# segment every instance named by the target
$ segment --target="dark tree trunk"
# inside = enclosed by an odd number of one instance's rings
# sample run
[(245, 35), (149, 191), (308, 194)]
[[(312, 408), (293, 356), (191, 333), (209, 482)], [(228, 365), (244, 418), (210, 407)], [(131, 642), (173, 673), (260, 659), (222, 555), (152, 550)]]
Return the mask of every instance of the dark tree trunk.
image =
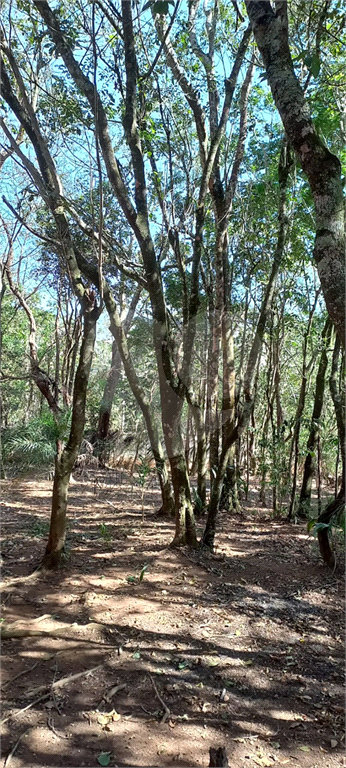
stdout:
[[(344, 392), (339, 392), (338, 381), (338, 364), (341, 346), (339, 337), (337, 337), (335, 343), (333, 354), (331, 375), (329, 381), (330, 390), (334, 406), (337, 424), (342, 462), (342, 475), (341, 486), (336, 499), (329, 503), (326, 508), (319, 516), (317, 522), (328, 526), (333, 518), (339, 519), (345, 512), (345, 468), (346, 464), (345, 459), (345, 405)], [(320, 552), (324, 562), (332, 569), (335, 565), (335, 556), (332, 550), (329, 539), (329, 527), (324, 527), (318, 531), (318, 537)], [(343, 357), (341, 368), (344, 374), (344, 355)]]
[[(291, 488), (290, 501), (287, 519), (291, 520), (294, 511), (295, 503), (297, 480), (299, 452), (299, 442), (301, 423), (304, 411), (305, 405), (307, 383), (308, 371), (310, 366), (307, 363), (307, 350), (308, 340), (311, 328), (313, 315), (316, 307), (319, 291), (316, 294), (314, 303), (309, 313), (308, 325), (304, 335), (303, 348), (303, 353), (302, 376), (298, 402), (296, 413), (289, 461), (289, 478), (291, 482)], [(293, 462), (293, 477), (290, 476)]]
[(316, 379), (314, 403), (309, 435), (307, 443), (307, 454), (305, 459), (303, 477), (298, 506), (297, 511), (297, 516), (301, 518), (307, 518), (309, 513), (312, 487), (312, 481), (315, 469), (315, 457), (314, 457), (319, 429), (319, 421), (321, 416), (323, 405), (326, 373), (328, 362), (327, 349), (330, 339), (332, 328), (332, 324), (329, 317), (322, 332), (322, 341), (323, 345)]

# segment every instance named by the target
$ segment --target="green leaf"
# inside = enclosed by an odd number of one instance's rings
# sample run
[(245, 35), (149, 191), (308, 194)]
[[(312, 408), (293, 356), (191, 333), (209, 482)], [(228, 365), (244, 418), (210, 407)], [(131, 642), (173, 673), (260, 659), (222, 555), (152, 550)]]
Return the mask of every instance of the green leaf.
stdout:
[(136, 583), (137, 580), (135, 576), (128, 576), (127, 579), (128, 583)]
[(316, 519), (310, 519), (307, 525), (307, 531), (310, 532), (312, 530), (316, 523)]
[(153, 3), (152, 8), (152, 12), (155, 14), (163, 15), (167, 15), (168, 11), (168, 1), (166, 0), (155, 0), (157, 1)]
[(103, 752), (101, 753), (100, 753), (97, 759), (98, 763), (102, 766), (108, 766), (110, 762), (110, 758), (111, 752)]
[(142, 582), (144, 577), (144, 575), (149, 566), (147, 563), (142, 569), (140, 573), (139, 580), (139, 582)]
[(137, 652), (139, 651), (135, 652), (132, 656), (133, 659), (137, 660), (141, 658), (141, 656), (139, 652)]
[(317, 54), (313, 54), (312, 58), (311, 59), (310, 71), (314, 78), (317, 78), (319, 74), (320, 70), (321, 64), (320, 60)]

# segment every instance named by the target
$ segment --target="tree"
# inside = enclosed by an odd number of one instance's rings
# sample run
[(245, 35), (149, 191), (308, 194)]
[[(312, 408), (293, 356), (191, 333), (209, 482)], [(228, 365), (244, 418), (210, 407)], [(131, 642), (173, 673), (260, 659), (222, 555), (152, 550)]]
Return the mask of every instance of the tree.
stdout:
[[(44, 566), (55, 568), (59, 565), (65, 542), (67, 502), (69, 481), (73, 465), (77, 456), (84, 428), (86, 394), (96, 336), (96, 324), (103, 306), (96, 303), (94, 292), (83, 283), (76, 259), (74, 244), (62, 202), (63, 198), (62, 185), (56, 170), (55, 164), (37, 120), (33, 103), (30, 99), (22, 75), (12, 50), (2, 41), (0, 67), (2, 95), (29, 139), (35, 152), (38, 168), (32, 162), (20, 149), (3, 119), (1, 119), (2, 127), (15, 153), (19, 155), (30, 177), (34, 180), (43, 199), (54, 220), (58, 241), (65, 258), (65, 265), (80, 304), (83, 321), (83, 333), (78, 365), (74, 383), (71, 425), (69, 437), (65, 446), (59, 435), (60, 408), (57, 402), (57, 393), (53, 391), (53, 382), (40, 369), (37, 362), (35, 339), (35, 326), (29, 306), (22, 299), (22, 305), (28, 316), (30, 324), (30, 336), (29, 343), (32, 374), (37, 385), (46, 399), (56, 419), (58, 430), (49, 538), (43, 561)], [(7, 71), (3, 56), (6, 57), (11, 75)], [(17, 87), (20, 97), (15, 93)]]
[(300, 161), (309, 183), (314, 200), (316, 229), (314, 251), (314, 255), (328, 312), (337, 330), (341, 343), (345, 345), (345, 250), (344, 205), (340, 161), (327, 147), (317, 132), (313, 123), (303, 90), (295, 74), (289, 44), (288, 6), (286, 0), (276, 1), (274, 10), (270, 0), (244, 0), (256, 41), (264, 63), (268, 83), (288, 137)]
[(319, 423), (322, 411), (324, 398), (325, 380), (328, 363), (328, 347), (330, 343), (332, 328), (332, 324), (329, 318), (328, 318), (323, 329), (321, 338), (322, 348), (316, 379), (313, 412), (312, 411), (311, 423), (307, 445), (307, 451), (304, 466), (303, 477), (297, 510), (297, 516), (303, 518), (307, 518), (310, 504), (312, 485), (312, 481), (315, 468), (315, 457), (316, 447), (320, 425)]

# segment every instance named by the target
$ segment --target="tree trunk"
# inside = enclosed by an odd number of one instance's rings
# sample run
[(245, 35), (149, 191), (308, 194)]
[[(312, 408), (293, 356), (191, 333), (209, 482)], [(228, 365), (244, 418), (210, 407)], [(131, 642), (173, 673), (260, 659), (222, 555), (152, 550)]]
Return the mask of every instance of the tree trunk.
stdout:
[(120, 379), (122, 366), (120, 353), (119, 353), (116, 341), (114, 339), (112, 346), (112, 353), (111, 366), (107, 376), (105, 385), (99, 410), (98, 426), (96, 435), (96, 439), (100, 440), (104, 440), (108, 437), (111, 413), (113, 402), (117, 386)]
[[(311, 328), (313, 315), (316, 307), (319, 291), (317, 291), (313, 306), (309, 313), (308, 325), (304, 334), (303, 349), (302, 377), (297, 408), (296, 410), (293, 434), (289, 462), (289, 478), (291, 482), (291, 490), (290, 501), (287, 519), (291, 521), (295, 503), (299, 454), (299, 442), (301, 423), (305, 405), (308, 371), (310, 366), (307, 363), (307, 350), (308, 340)], [(292, 461), (293, 463), (293, 477), (291, 477)]]
[[(98, 427), (95, 439), (104, 440), (108, 437), (113, 401), (121, 374), (122, 363), (121, 356), (115, 339), (112, 346), (112, 352), (111, 367), (108, 374), (104, 389), (99, 411), (99, 416)], [(140, 296), (142, 288), (138, 287), (132, 299), (123, 324), (125, 334), (127, 334), (131, 326)]]
[(267, 78), (277, 108), (280, 114), (287, 136), (299, 158), (303, 169), (307, 177), (314, 200), (316, 229), (314, 255), (328, 313), (335, 326), (343, 347), (345, 343), (345, 249), (343, 185), (341, 178), (341, 165), (339, 159), (327, 149), (313, 124), (303, 90), (295, 74), (289, 46), (287, 2), (275, 2), (275, 11), (269, 0), (244, 0), (257, 44), (265, 65)]
[(83, 436), (85, 417), (86, 396), (96, 337), (96, 325), (100, 310), (96, 307), (89, 312), (84, 312), (84, 319), (83, 336), (78, 365), (75, 378), (73, 395), (72, 418), (69, 438), (65, 448), (58, 440), (55, 467), (49, 537), (43, 560), (43, 566), (52, 569), (59, 566), (64, 548), (66, 535), (66, 519), (69, 481), (73, 466), (78, 454), (79, 447)]
[(230, 450), (228, 462), (224, 478), (220, 500), (220, 508), (225, 510), (231, 513), (240, 511), (240, 505), (238, 493), (238, 482), (236, 460), (236, 447), (234, 444)]
[[(338, 364), (341, 346), (339, 337), (337, 337), (335, 343), (332, 362), (332, 367), (329, 382), (330, 390), (334, 406), (340, 444), (340, 450), (342, 461), (342, 475), (341, 486), (336, 499), (329, 503), (325, 509), (319, 516), (317, 522), (328, 526), (334, 516), (339, 517), (345, 513), (345, 469), (346, 465), (345, 456), (346, 439), (345, 430), (345, 404), (344, 393), (339, 390), (337, 378), (338, 368)], [(330, 545), (328, 527), (318, 530), (318, 537), (320, 552), (325, 563), (332, 568), (335, 566), (335, 557)], [(341, 366), (343, 373), (344, 363), (344, 355)]]
[(173, 548), (185, 544), (195, 547), (197, 543), (195, 524), (188, 471), (185, 459), (184, 445), (181, 430), (181, 413), (184, 402), (172, 388), (168, 382), (164, 382), (161, 377), (160, 386), (162, 417), (162, 422), (168, 459), (170, 464), (175, 504), (175, 534), (172, 544)]
[(203, 408), (191, 402), (191, 411), (194, 419), (196, 430), (196, 438), (197, 442), (196, 455), (197, 485), (197, 492), (198, 500), (195, 505), (194, 510), (195, 513), (200, 515), (205, 513), (206, 507), (207, 477), (207, 454), (206, 435), (203, 414)]
[(316, 379), (314, 403), (309, 435), (307, 443), (307, 454), (305, 459), (303, 477), (298, 506), (296, 514), (303, 519), (308, 517), (310, 506), (312, 483), (315, 467), (315, 460), (314, 456), (316, 448), (316, 443), (319, 430), (319, 421), (322, 413), (325, 384), (325, 379), (328, 362), (327, 349), (330, 339), (332, 328), (332, 324), (329, 317), (322, 332), (322, 342), (323, 346), (322, 350)]
[(253, 385), (262, 348), (263, 338), (268, 315), (272, 304), (277, 276), (283, 255), (288, 225), (288, 218), (286, 212), (287, 183), (292, 163), (291, 153), (286, 141), (284, 140), (280, 156), (278, 171), (280, 190), (278, 217), (279, 222), (277, 243), (274, 255), (272, 269), (263, 299), (254, 337), (249, 354), (244, 380), (244, 404), (239, 412), (237, 422), (233, 428), (227, 429), (227, 433), (224, 438), (216, 476), (211, 491), (207, 521), (202, 540), (204, 546), (213, 549), (216, 525), (216, 520), (221, 494), (223, 480), (227, 466), (230, 450), (247, 426), (250, 419), (254, 401)]

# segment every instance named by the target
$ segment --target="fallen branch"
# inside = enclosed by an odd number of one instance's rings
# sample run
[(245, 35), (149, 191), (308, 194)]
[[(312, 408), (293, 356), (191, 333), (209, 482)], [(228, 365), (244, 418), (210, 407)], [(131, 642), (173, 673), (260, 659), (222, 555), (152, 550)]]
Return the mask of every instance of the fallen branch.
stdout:
[(97, 707), (98, 710), (100, 707), (104, 702), (109, 704), (114, 695), (121, 690), (125, 689), (127, 687), (126, 684), (121, 684), (114, 686), (108, 693), (103, 696), (100, 702)]
[(54, 653), (52, 654), (46, 654), (45, 657), (35, 662), (35, 664), (19, 673), (13, 677), (9, 680), (4, 682), (2, 686), (3, 689), (14, 682), (16, 680), (20, 677), (24, 675), (28, 674), (36, 668), (39, 664), (45, 662), (43, 661), (51, 660), (56, 654)]
[(25, 697), (27, 698), (40, 692), (46, 690), (53, 691), (59, 688), (64, 686), (66, 684), (85, 676), (89, 675), (105, 666), (107, 661), (88, 670), (61, 678), (53, 683), (52, 684), (44, 685), (38, 687), (28, 692), (26, 692)]
[(69, 736), (64, 734), (60, 734), (55, 728), (54, 726), (54, 722), (52, 718), (48, 718), (47, 721), (47, 725), (50, 730), (59, 738), (61, 739), (65, 739), (69, 738)]
[(32, 726), (28, 728), (20, 735), (11, 751), (6, 758), (4, 762), (4, 768), (9, 768), (9, 765), (12, 758), (15, 753), (22, 738), (30, 731)]
[(149, 677), (153, 686), (156, 695), (159, 701), (163, 707), (164, 709), (164, 714), (160, 722), (164, 723), (170, 715), (171, 714), (170, 710), (167, 706), (163, 700), (160, 695), (153, 679), (151, 675), (149, 673)]
[(8, 720), (17, 718), (18, 716), (34, 706), (42, 701), (47, 699), (49, 698), (51, 694), (47, 693), (37, 699), (33, 702), (32, 702), (28, 705), (14, 713), (12, 713), (7, 716), (0, 721), (0, 725), (1, 725), (7, 722)]

